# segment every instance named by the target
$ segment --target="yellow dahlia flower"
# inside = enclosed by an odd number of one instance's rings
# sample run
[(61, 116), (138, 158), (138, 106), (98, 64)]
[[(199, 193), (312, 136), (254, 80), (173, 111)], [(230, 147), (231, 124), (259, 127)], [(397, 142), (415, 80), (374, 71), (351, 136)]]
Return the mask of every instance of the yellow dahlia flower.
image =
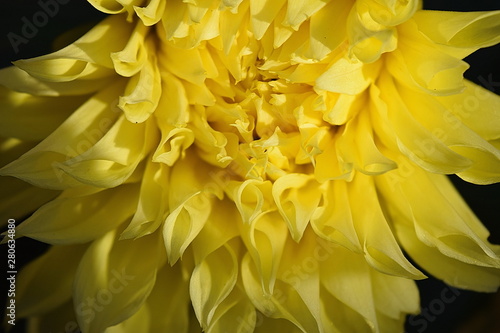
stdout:
[(30, 332), (81, 330), (86, 333), (151, 332), (401, 332), (406, 315), (419, 312), (419, 296), (414, 280), (426, 277), (407, 257), (431, 274), (454, 287), (491, 292), (500, 286), (500, 247), (487, 242), (488, 233), (447, 180), (448, 173), (477, 184), (500, 182), (500, 97), (462, 78), (468, 66), (462, 59), (477, 49), (500, 42), (500, 12), (442, 12), (422, 10), (419, 1), (365, 0), (93, 0), (88, 3), (110, 16), (70, 45), (52, 54), (14, 62), (15, 66), (0, 70), (2, 176), (15, 176), (3, 179), (2, 195), (10, 198), (4, 215), (15, 219), (39, 208), (17, 228), (16, 234), (48, 243), (53, 246), (18, 275), (17, 317), (28, 317)]

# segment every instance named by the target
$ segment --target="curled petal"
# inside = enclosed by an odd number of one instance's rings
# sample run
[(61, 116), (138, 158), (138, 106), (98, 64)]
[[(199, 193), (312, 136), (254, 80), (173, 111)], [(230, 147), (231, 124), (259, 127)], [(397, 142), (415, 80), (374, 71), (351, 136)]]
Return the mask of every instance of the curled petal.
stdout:
[(241, 227), (243, 232), (243, 240), (258, 270), (261, 281), (263, 292), (272, 296), (281, 261), (287, 237), (286, 225), (277, 212), (263, 213), (249, 225), (245, 225)]
[(125, 115), (130, 122), (137, 123), (141, 123), (148, 119), (151, 114), (156, 110), (162, 93), (160, 73), (156, 63), (156, 58), (154, 55), (150, 55), (149, 61), (144, 65), (140, 71), (130, 79), (125, 90), (125, 96), (119, 97), (118, 107), (123, 110)]
[(315, 180), (309, 176), (301, 174), (289, 174), (278, 179), (273, 185), (272, 194), (278, 210), (288, 224), (289, 230), (294, 240), (299, 242), (315, 210), (318, 206), (320, 199), (320, 194), (316, 191)]
[(229, 295), (235, 286), (238, 275), (238, 265), (235, 251), (229, 245), (225, 245), (210, 254), (201, 262), (196, 266), (192, 274), (190, 282), (190, 290), (191, 300), (197, 317), (203, 328), (205, 329), (213, 325), (213, 321), (217, 320), (214, 316), (218, 307)]

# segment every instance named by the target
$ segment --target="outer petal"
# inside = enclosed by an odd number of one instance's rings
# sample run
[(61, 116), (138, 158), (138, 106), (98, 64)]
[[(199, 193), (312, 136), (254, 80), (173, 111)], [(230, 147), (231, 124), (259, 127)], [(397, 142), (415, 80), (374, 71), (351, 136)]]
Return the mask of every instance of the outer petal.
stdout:
[[(310, 333), (319, 332), (318, 324), (305, 303), (297, 293), (290, 285), (280, 281), (275, 286), (275, 294), (271, 297), (266, 297), (261, 288), (257, 270), (253, 264), (250, 256), (246, 255), (243, 260), (242, 265), (242, 275), (245, 288), (247, 294), (256, 308), (268, 317), (275, 318), (283, 318), (288, 320), (293, 323), (303, 331)], [(276, 289), (280, 291), (278, 295)]]
[[(488, 232), (481, 224), (447, 181), (439, 176), (426, 174), (410, 163), (401, 163), (402, 171), (398, 173), (381, 176), (379, 188), (383, 196), (387, 198), (383, 201), (385, 209), (394, 222), (398, 237), (403, 247), (415, 261), (430, 273), (450, 284), (457, 287), (483, 291), (493, 291), (498, 287), (499, 279), (498, 270), (500, 266), (499, 247), (487, 242)], [(387, 204), (389, 199), (392, 204)]]
[(262, 285), (263, 292), (267, 294), (272, 295), (279, 267), (280, 267), (282, 257), (288, 235), (285, 222), (277, 212), (270, 212), (259, 215), (249, 226), (245, 225), (241, 227), (242, 238), (258, 270)]
[[(425, 10), (423, 11), (418, 11), (413, 18), (417, 24), (419, 30), (432, 40), (437, 43), (454, 47), (469, 49), (470, 54), (477, 49), (494, 45), (500, 42), (500, 36), (498, 33), (500, 30), (500, 11), (478, 12), (454, 12)], [(468, 54), (461, 54), (464, 57)]]
[(41, 141), (49, 135), (76, 109), (89, 97), (87, 96), (81, 96), (61, 97), (57, 98), (51, 97), (38, 97), (23, 93), (19, 93), (0, 86), (0, 117), (2, 121), (0, 124), (0, 135), (4, 137), (11, 137), (23, 140)]
[(78, 109), (59, 127), (41, 143), (15, 161), (1, 169), (0, 174), (16, 176), (39, 187), (58, 189), (63, 189), (76, 186), (80, 183), (59, 170), (57, 166), (71, 157), (75, 157), (91, 148), (95, 143), (105, 135), (118, 116), (118, 113), (110, 109), (114, 98), (123, 88), (123, 84), (118, 82), (92, 97)]
[(92, 243), (83, 257), (76, 274), (74, 289), (74, 303), (79, 325), (83, 332), (93, 333), (102, 332), (105, 328), (119, 324), (136, 313), (149, 295), (155, 283), (157, 267), (165, 262), (160, 241), (159, 234), (143, 237), (134, 241), (126, 240), (116, 241), (116, 231), (112, 231)]
[[(437, 98), (440, 103), (464, 124), (486, 140), (495, 140), (500, 138), (500, 107), (500, 97), (492, 92), (467, 80), (465, 82), (466, 89), (461, 94), (446, 96), (441, 96)], [(450, 121), (450, 125), (454, 126), (453, 119), (448, 116), (444, 119)]]
[(18, 236), (25, 236), (52, 244), (66, 244), (85, 243), (95, 239), (116, 227), (132, 216), (137, 200), (138, 185), (125, 185), (115, 189), (106, 190), (92, 189), (66, 191), (57, 198), (38, 209), (35, 213), (17, 228)]
[(187, 333), (189, 324), (189, 311), (190, 303), (188, 286), (189, 286), (185, 273), (180, 265), (175, 265), (172, 267), (165, 265), (159, 271), (154, 287), (146, 302), (150, 313), (150, 332), (172, 332)]
[(141, 124), (135, 124), (128, 122), (123, 115), (116, 122), (102, 138), (86, 151), (62, 163), (56, 163), (54, 166), (82, 183), (103, 188), (108, 188), (115, 187), (125, 182), (132, 174), (136, 169), (141, 161), (147, 156), (155, 141), (156, 132), (151, 123)]
[[(65, 303), (70, 301), (74, 276), (78, 267), (78, 263), (85, 251), (87, 247), (86, 245), (73, 245), (69, 246), (53, 246), (48, 251), (24, 268), (17, 278), (16, 303), (17, 316), (22, 317), (32, 316), (36, 314), (46, 313), (51, 311)], [(59, 266), (62, 261), (66, 264), (62, 271)], [(55, 277), (52, 273), (57, 270), (59, 274)]]
[(213, 318), (219, 306), (229, 295), (235, 286), (238, 276), (238, 263), (235, 251), (230, 245), (224, 245), (213, 252), (203, 259), (195, 268), (192, 274), (190, 282), (190, 295), (194, 310), (199, 321), (204, 329), (211, 327), (218, 318)]
[(363, 248), (366, 259), (372, 267), (386, 274), (405, 277), (413, 279), (421, 279), (426, 277), (408, 261), (402, 252), (400, 247), (396, 240), (386, 217), (381, 209), (379, 200), (372, 177), (357, 173), (352, 183), (348, 186), (349, 199), (356, 230)]
[[(62, 50), (43, 56), (15, 62), (15, 65), (27, 72), (32, 76), (43, 81), (56, 82), (63, 82), (77, 80), (81, 80), (96, 79), (111, 75), (113, 66), (109, 54), (116, 51), (121, 50), (129, 38), (132, 26), (123, 21), (123, 17), (119, 16), (114, 16), (106, 19), (100, 23), (82, 37)], [(108, 32), (112, 29), (121, 29), (123, 33), (116, 35)]]

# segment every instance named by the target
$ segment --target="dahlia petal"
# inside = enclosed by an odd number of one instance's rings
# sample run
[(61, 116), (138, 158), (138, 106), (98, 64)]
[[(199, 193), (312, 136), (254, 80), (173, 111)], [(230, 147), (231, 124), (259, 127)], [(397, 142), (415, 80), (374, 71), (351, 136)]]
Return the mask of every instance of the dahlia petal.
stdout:
[[(500, 151), (466, 126), (456, 117), (435, 100), (424, 95), (415, 93), (411, 90), (401, 89), (401, 96), (412, 113), (419, 122), (423, 125), (443, 143), (452, 150), (470, 160), (474, 161), (470, 168), (457, 173), (459, 176), (472, 182), (487, 183), (492, 183), (500, 180)], [(415, 108), (414, 103), (418, 101), (421, 107)]]
[[(71, 45), (49, 55), (17, 62), (18, 67), (0, 70), (0, 95), (5, 124), (0, 125), (0, 175), (16, 176), (5, 181), (14, 193), (1, 187), (0, 196), (9, 197), (0, 208), (35, 194), (21, 209), (6, 208), (4, 214), (27, 214), (36, 203), (46, 203), (17, 228), (17, 237), (26, 235), (55, 244), (88, 243), (77, 247), (56, 246), (21, 274), (28, 278), (21, 291), (25, 303), (20, 314), (29, 316), (29, 331), (74, 331), (79, 329), (86, 333), (165, 332), (318, 332), (401, 332), (407, 314), (419, 312), (418, 290), (412, 280), (426, 277), (405, 258), (406, 253), (428, 272), (456, 286), (491, 292), (499, 286), (500, 246), (488, 243), (488, 233), (442, 174), (451, 173), (478, 184), (500, 181), (500, 97), (462, 80), (467, 64), (460, 60), (479, 47), (498, 43), (499, 13), (440, 13), (422, 10), (422, 1), (374, 0), (218, 0), (89, 0), (98, 10), (113, 14)], [(61, 260), (70, 260), (69, 271), (50, 281), (42, 266), (52, 267)], [(21, 179), (37, 186), (64, 191), (49, 203), (57, 191), (32, 191)], [(73, 280), (73, 314), (69, 308)], [(41, 282), (54, 289), (39, 288)]]
[(151, 318), (150, 323), (150, 332), (188, 332), (189, 318), (188, 319), (189, 299), (188, 281), (183, 274), (180, 265), (175, 265), (171, 268), (170, 265), (164, 265), (158, 272), (155, 285), (146, 302), (148, 306)]
[(290, 26), (292, 29), (297, 30), (300, 25), (306, 20), (326, 5), (330, 1), (320, 0), (309, 0), (305, 1), (297, 0), (288, 0), (287, 7), (287, 11), (286, 20), (282, 24), (286, 26)]
[[(316, 234), (330, 241), (344, 246), (352, 251), (361, 253), (362, 250), (358, 236), (354, 227), (354, 223), (352, 217), (348, 200), (347, 187), (345, 182), (339, 181), (334, 182), (330, 181), (326, 186), (323, 192), (322, 200), (322, 204), (316, 209), (311, 217), (311, 225)], [(343, 207), (343, 209), (335, 209), (335, 207)]]
[(166, 1), (160, 0), (150, 0), (146, 6), (134, 6), (134, 10), (137, 15), (142, 21), (146, 26), (151, 26), (159, 22), (164, 12), (166, 4)]
[(282, 318), (288, 320), (297, 326), (304, 332), (320, 332), (315, 318), (314, 318), (304, 302), (292, 286), (280, 280), (276, 280), (275, 290), (275, 294), (269, 296), (263, 293), (261, 284), (258, 276), (258, 272), (248, 253), (243, 259), (241, 266), (243, 280), (246, 293), (256, 308), (265, 315), (272, 318)]
[[(462, 199), (457, 195), (455, 190), (446, 178), (436, 175), (425, 175), (416, 171), (414, 177), (418, 177), (418, 182), (400, 181), (402, 194), (410, 208), (408, 213), (415, 226), (415, 231), (419, 239), (425, 244), (436, 248), (445, 255), (467, 263), (488, 267), (500, 267), (500, 260), (487, 242), (488, 232), (479, 222), (475, 216), (466, 207)], [(421, 197), (420, 193), (426, 193), (425, 200)]]
[[(36, 141), (40, 141), (47, 137), (52, 132), (80, 105), (88, 98), (87, 96), (79, 97), (74, 96), (68, 97), (60, 97), (56, 99), (52, 97), (40, 97), (16, 92), (0, 86), (0, 117), (3, 121), (0, 124), (0, 135), (3, 137), (9, 137), (18, 138), (22, 140)], [(29, 131), (23, 130), (29, 127)], [(50, 112), (44, 111), (45, 110), (50, 110)]]
[(78, 80), (91, 80), (102, 79), (110, 76), (113, 72), (110, 70), (101, 66), (80, 60), (71, 59), (71, 54), (65, 58), (55, 53), (50, 59), (44, 59), (34, 58), (26, 60), (19, 60), (13, 63), (14, 65), (23, 70), (33, 77), (42, 81), (55, 82), (64, 82)]
[(156, 58), (152, 54), (149, 60), (139, 73), (132, 77), (129, 81), (125, 91), (125, 96), (120, 96), (118, 104), (118, 107), (123, 110), (128, 121), (135, 123), (141, 123), (148, 119), (151, 114), (157, 109), (161, 95), (161, 82), (160, 73), (156, 65)]
[(183, 82), (186, 90), (186, 96), (190, 104), (196, 106), (196, 104), (203, 105), (207, 106), (214, 105), (216, 99), (213, 94), (206, 85), (199, 85), (193, 84), (187, 81)]
[(138, 238), (152, 233), (158, 229), (163, 221), (166, 213), (168, 200), (167, 199), (168, 187), (164, 184), (168, 184), (169, 170), (160, 164), (149, 162), (146, 166), (144, 173), (139, 196), (138, 206), (132, 219), (127, 227), (120, 236), (120, 239)]
[(270, 181), (265, 181), (254, 179), (249, 179), (244, 182), (234, 184), (234, 188), (230, 196), (235, 203), (244, 222), (249, 224), (263, 213), (269, 210), (271, 205), (269, 205), (270, 199), (272, 198), (271, 194), (272, 184)]
[(393, 26), (400, 24), (411, 18), (415, 13), (419, 6), (420, 2), (416, 0), (403, 1), (383, 0), (362, 0), (356, 2), (356, 7), (362, 11), (367, 10), (373, 20), (382, 25)]
[(203, 228), (210, 216), (214, 199), (214, 195), (221, 199), (223, 194), (216, 182), (212, 181), (214, 174), (205, 164), (206, 172), (197, 172), (188, 166), (197, 163), (202, 167), (202, 162), (197, 159), (193, 156), (188, 154), (184, 160), (178, 162), (171, 171), (170, 180), (170, 190), (168, 196), (170, 213), (165, 221), (163, 228), (163, 234), (169, 260), (172, 265), (177, 261), (188, 246)]
[[(77, 180), (82, 183), (94, 186), (109, 188), (114, 187), (125, 182), (149, 151), (149, 147), (154, 140), (154, 136), (147, 124), (133, 124), (129, 122), (122, 116), (116, 122), (105, 135), (88, 150), (81, 154), (57, 165), (58, 168)], [(144, 141), (140, 140), (135, 139), (138, 137), (144, 137)], [(87, 171), (92, 169), (92, 173)]]
[(37, 96), (55, 96), (78, 95), (84, 95), (95, 92), (113, 83), (113, 77), (90, 80), (79, 80), (64, 82), (52, 82), (40, 80), (29, 75), (28, 73), (17, 67), (7, 67), (0, 70), (0, 84), (11, 89), (19, 92), (26, 93)]
[(217, 308), (228, 296), (234, 287), (238, 277), (238, 266), (235, 249), (228, 245), (224, 245), (207, 256), (195, 268), (191, 276), (190, 285), (190, 294), (193, 307), (201, 326), (205, 329), (212, 325)]
[[(123, 49), (127, 42), (133, 27), (129, 24), (125, 22), (121, 16), (111, 16), (100, 23), (72, 44), (61, 50), (47, 55), (25, 60), (20, 60), (15, 62), (16, 65), (27, 72), (32, 76), (41, 80), (57, 82), (72, 81), (76, 79), (83, 80), (101, 78), (112, 73), (109, 69), (114, 68), (109, 54)], [(118, 36), (108, 33), (112, 29), (119, 29), (124, 31), (125, 33)]]
[(233, 11), (238, 10), (239, 7), (243, 0), (222, 0), (221, 6), (222, 4), (223, 8), (228, 8)]
[[(388, 68), (391, 74), (407, 85), (411, 82), (419, 88), (432, 95), (447, 95), (460, 93), (464, 89), (463, 78), (463, 73), (470, 67), (467, 63), (443, 52), (437, 47), (429, 42), (418, 32), (416, 24), (412, 20), (400, 26), (398, 31), (400, 35), (399, 40), (398, 49), (388, 55)], [(414, 45), (420, 45), (416, 49)]]
[(39, 316), (31, 318), (27, 325), (27, 332), (31, 333), (34, 332), (55, 332), (63, 330), (72, 331), (79, 329), (73, 309), (71, 300), (67, 301), (58, 307)]
[(374, 299), (369, 268), (362, 255), (353, 253), (345, 248), (335, 247), (335, 255), (330, 256), (320, 266), (321, 282), (328, 292), (340, 301), (361, 315), (365, 320), (367, 325), (375, 332), (378, 325), (374, 306)]
[(435, 42), (441, 44), (447, 45), (459, 48), (466, 48), (471, 49), (469, 53), (481, 48), (491, 46), (500, 42), (500, 37), (498, 34), (500, 27), (500, 11), (478, 12), (449, 12), (426, 10), (424, 11), (418, 11), (413, 18), (418, 25), (418, 29)]
[(206, 197), (203, 193), (195, 193), (176, 208), (172, 210), (165, 221), (163, 232), (166, 248), (170, 265), (174, 265), (186, 249), (202, 229), (210, 215), (211, 209), (211, 204), (210, 199)]
[(227, 331), (233, 332), (250, 333), (254, 332), (254, 330), (256, 323), (256, 319), (255, 308), (249, 300), (245, 293), (242, 291), (242, 287), (236, 286), (232, 291), (228, 297), (218, 306), (211, 324), (207, 329), (207, 333), (213, 333)]
[(369, 326), (366, 320), (357, 312), (336, 298), (322, 286), (320, 295), (322, 316), (324, 319), (324, 332), (331, 332), (340, 333), (352, 330), (356, 332), (369, 333), (376, 332), (374, 326)]
[[(312, 58), (317, 60), (321, 60), (340, 45), (345, 40), (347, 20), (346, 19), (350, 10), (352, 5), (350, 1), (331, 1), (326, 4), (324, 8), (311, 16), (310, 25), (310, 38)], [(333, 22), (328, 18), (336, 16), (338, 18)]]
[(195, 143), (199, 150), (199, 155), (207, 162), (213, 165), (225, 167), (233, 160), (237, 152), (238, 146), (238, 136), (233, 133), (223, 133), (213, 129), (204, 115), (194, 114), (192, 121), (192, 125), (188, 127), (192, 130), (195, 136)]
[(500, 138), (500, 134), (498, 130), (500, 127), (500, 97), (492, 92), (480, 86), (469, 81), (465, 80), (464, 84), (466, 88), (461, 94), (446, 96), (440, 96), (437, 98), (440, 103), (464, 124), (486, 140), (494, 140)]
[(405, 325), (405, 320), (410, 317), (402, 315), (400, 318), (395, 319), (388, 317), (385, 315), (379, 312), (377, 312), (377, 318), (379, 325), (380, 331), (383, 332), (397, 332), (401, 330)]
[(351, 10), (347, 23), (348, 28), (347, 33), (350, 44), (348, 53), (364, 63), (371, 63), (379, 59), (382, 53), (390, 52), (396, 49), (397, 43), (397, 32), (395, 28), (381, 25), (374, 21), (369, 13), (369, 9), (362, 6), (356, 6), (356, 10)]
[(302, 164), (315, 163), (315, 157), (323, 152), (327, 143), (326, 142), (330, 137), (329, 132), (329, 128), (325, 126), (318, 127), (310, 123), (305, 125), (299, 125), (299, 129), (301, 138), (301, 143), (300, 148), (301, 148), (295, 158), (295, 163)]
[(256, 39), (259, 40), (263, 37), (269, 27), (285, 4), (286, 0), (267, 1), (265, 0), (251, 0), (250, 3), (250, 11), (251, 15), (252, 31), (254, 34)]
[(195, 24), (200, 23), (209, 10), (212, 6), (212, 2), (211, 1), (201, 0), (195, 0), (191, 2), (189, 1), (185, 2), (187, 3), (188, 16), (190, 21)]
[[(289, 26), (282, 23), (286, 20), (287, 10), (288, 6), (283, 6), (274, 19), (273, 25), (273, 29), (268, 31), (273, 33), (273, 46), (275, 50), (283, 46), (286, 41), (293, 35), (296, 30)], [(290, 54), (294, 51), (289, 49), (287, 50), (283, 50), (279, 53), (289, 59)], [(292, 46), (292, 47), (296, 48), (296, 43), (288, 43), (288, 46)]]
[(148, 28), (139, 22), (134, 29), (124, 49), (120, 51), (111, 53), (110, 56), (112, 60), (115, 71), (120, 75), (130, 77), (138, 73), (144, 66), (147, 62), (148, 56), (147, 38)]
[(0, 168), (10, 163), (26, 152), (33, 148), (36, 144), (36, 142), (30, 141), (24, 141), (17, 138), (10, 138), (0, 137)]
[(343, 161), (339, 160), (339, 155), (336, 149), (334, 140), (332, 140), (325, 148), (324, 152), (316, 157), (316, 166), (314, 172), (315, 177), (319, 182), (323, 182), (329, 180), (348, 180), (352, 179), (353, 171), (352, 164), (343, 163)]
[(141, 308), (130, 317), (120, 323), (120, 324), (106, 328), (103, 333), (119, 333), (131, 331), (134, 332), (146, 332), (150, 330), (151, 323), (151, 319), (149, 314), (149, 310), (146, 302)]
[[(115, 189), (102, 191), (88, 195), (77, 190), (76, 193), (63, 193), (57, 198), (38, 209), (33, 215), (17, 227), (17, 235), (25, 236), (52, 244), (75, 244), (88, 242), (97, 238), (103, 233), (113, 229), (132, 216), (137, 200), (135, 193), (138, 187), (132, 184)], [(70, 221), (66, 216), (73, 216)]]
[(360, 93), (367, 88), (370, 83), (371, 79), (364, 74), (364, 64), (360, 62), (354, 63), (345, 58), (342, 58), (337, 61), (316, 80), (316, 88), (343, 94), (355, 95)]
[(163, 163), (169, 166), (174, 165), (177, 160), (181, 158), (184, 158), (186, 150), (193, 144), (195, 137), (191, 129), (185, 128), (171, 128), (169, 131), (167, 126), (162, 127), (164, 132), (169, 132), (165, 136), (162, 135), (161, 143), (155, 152), (153, 157), (153, 161)]
[[(248, 2), (244, 2), (241, 6), (240, 4), (236, 13), (228, 10), (221, 12), (220, 21), (220, 37), (221, 37), (225, 53), (228, 54), (230, 49), (235, 43), (235, 38), (237, 37), (240, 26), (248, 23), (244, 23), (247, 18), (247, 8), (250, 4)], [(234, 1), (237, 2), (242, 2), (240, 1)], [(239, 5), (234, 4), (235, 6)]]
[[(206, 256), (220, 248), (239, 235), (239, 231), (238, 226), (241, 221), (234, 206), (230, 200), (223, 200), (213, 201), (210, 215), (190, 247), (195, 262), (202, 262)], [(231, 223), (227, 223), (227, 221), (231, 221)]]
[(423, 168), (431, 172), (442, 173), (454, 173), (462, 171), (466, 169), (472, 165), (472, 161), (449, 148), (433, 133), (428, 130), (413, 117), (408, 109), (408, 107), (398, 92), (394, 82), (388, 81), (384, 85), (384, 90), (381, 90), (381, 96), (387, 104), (387, 117), (397, 137), (398, 145), (402, 152)]
[(278, 212), (271, 212), (262, 214), (253, 220), (251, 224), (242, 226), (242, 229), (245, 231), (242, 238), (258, 270), (261, 281), (263, 292), (269, 295), (273, 294), (274, 287), (284, 248), (287, 237), (286, 225), (280, 216), (277, 216)]
[(312, 216), (320, 201), (320, 194), (316, 192), (315, 179), (309, 176), (301, 174), (289, 174), (280, 178), (274, 182), (272, 190), (273, 198), (280, 213), (287, 223), (290, 232), (294, 240), (299, 242)]
[(157, 268), (162, 261), (163, 256), (158, 252), (160, 238), (158, 234), (144, 237), (132, 241), (128, 240), (116, 241), (116, 231), (111, 231), (92, 243), (85, 253), (80, 263), (76, 274), (74, 286), (74, 301), (78, 322), (82, 331), (91, 333), (104, 331), (105, 328), (116, 325), (133, 316), (141, 307), (152, 290), (155, 283)]
[(396, 168), (396, 164), (381, 153), (376, 145), (371, 128), (370, 120), (366, 114), (360, 114), (354, 119), (347, 123), (342, 134), (337, 139), (336, 146), (339, 156), (343, 163), (351, 163), (356, 170), (368, 175), (372, 175), (381, 174)]
[(177, 1), (165, 1), (165, 9), (161, 21), (166, 40), (171, 40), (175, 37), (176, 38), (181, 38), (187, 36), (189, 32), (189, 27), (187, 23), (188, 22), (184, 22), (184, 17), (186, 16), (187, 8), (183, 2)]
[[(19, 274), (16, 294), (17, 308), (16, 306), (17, 314), (21, 317), (33, 315), (42, 312), (48, 312), (58, 307), (71, 299), (71, 294), (74, 277), (80, 258), (84, 254), (87, 247), (86, 245), (72, 245), (70, 246), (56, 246), (52, 247), (40, 257), (26, 266)], [(53, 278), (53, 272), (59, 270), (58, 265), (61, 261), (67, 263), (66, 269), (59, 272), (58, 280)]]
[(208, 12), (200, 23), (196, 24), (190, 25), (189, 35), (182, 41), (181, 45), (186, 48), (192, 48), (199, 45), (203, 41), (209, 40), (216, 37), (220, 34), (220, 29), (219, 25), (220, 17), (220, 11), (216, 9), (209, 9)]
[(110, 86), (89, 99), (86, 103), (82, 104), (69, 118), (41, 143), (15, 161), (1, 169), (0, 174), (14, 176), (43, 188), (60, 189), (77, 186), (82, 183), (60, 171), (59, 165), (69, 158), (76, 157), (91, 148), (93, 144), (103, 137), (118, 116), (116, 112), (111, 111), (108, 105), (113, 105), (113, 99), (123, 88), (121, 82)]
[[(416, 314), (420, 311), (419, 291), (416, 285), (413, 281), (401, 277), (388, 275), (384, 274), (372, 269), (370, 272), (372, 284), (373, 298), (378, 312), (391, 319), (397, 320), (402, 318), (404, 314)], [(382, 325), (383, 326), (379, 316), (377, 316), (381, 329), (383, 333)]]
[(412, 227), (404, 224), (396, 224), (396, 231), (402, 245), (411, 257), (428, 272), (437, 278), (454, 287), (472, 290), (480, 292), (493, 292), (497, 291), (500, 281), (500, 277), (498, 273), (498, 268), (481, 267), (451, 258), (443, 254), (435, 248), (427, 246), (418, 239)]
[(336, 94), (326, 91), (325, 92), (322, 98), (326, 103), (325, 107), (326, 109), (323, 116), (324, 120), (333, 125), (342, 125), (355, 116), (364, 105), (365, 97), (364, 95), (358, 95)]
[[(492, 184), (500, 181), (500, 161), (497, 156), (492, 157), (491, 149), (487, 149), (491, 151), (486, 151), (475, 149), (470, 149), (470, 147), (455, 147), (454, 149), (462, 155), (474, 161), (474, 165), (470, 168), (456, 174), (457, 176), (469, 182), (477, 184)], [(497, 148), (496, 152), (500, 151)]]
[(207, 71), (206, 71), (200, 50), (196, 48), (188, 49), (178, 48), (167, 44), (164, 51), (162, 49), (162, 57), (166, 57), (162, 62), (168, 71), (172, 73), (178, 77), (196, 85), (202, 85), (207, 77)]
[(243, 137), (248, 142), (253, 141), (253, 135), (252, 131), (254, 127), (250, 117), (246, 113), (241, 105), (237, 104), (230, 104), (223, 101), (218, 101), (215, 105), (206, 107), (206, 111), (207, 121), (210, 122), (211, 126), (222, 132), (232, 132)]
[(366, 260), (374, 268), (386, 274), (405, 277), (413, 279), (421, 279), (426, 277), (408, 261), (403, 254), (392, 232), (387, 220), (382, 211), (380, 205), (373, 181), (370, 177), (360, 173), (356, 173), (352, 182), (348, 188), (351, 209), (356, 230), (363, 248)]
[(127, 19), (129, 21), (131, 21), (135, 6), (140, 6), (144, 0), (88, 0), (90, 4), (100, 11), (109, 14), (119, 14), (124, 12), (128, 12)]
[(41, 206), (54, 199), (59, 193), (58, 191), (49, 190), (33, 187), (32, 185), (15, 178), (2, 179), (3, 185), (0, 189), (0, 222), (1, 220), (0, 227), (5, 230), (9, 219), (21, 220), (28, 216)]

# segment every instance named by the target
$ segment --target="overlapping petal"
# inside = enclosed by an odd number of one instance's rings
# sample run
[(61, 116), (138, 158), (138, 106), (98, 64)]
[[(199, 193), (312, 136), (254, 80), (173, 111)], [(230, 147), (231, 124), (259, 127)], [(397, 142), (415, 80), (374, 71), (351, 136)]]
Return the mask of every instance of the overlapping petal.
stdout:
[[(469, 182), (488, 184), (500, 181), (500, 97), (463, 79), (463, 73), (469, 66), (461, 59), (478, 48), (499, 43), (498, 12), (463, 13), (424, 11), (419, 1), (361, 0), (320, 1), (208, 0), (179, 1), (147, 0), (96, 0), (89, 3), (110, 16), (71, 45), (49, 55), (14, 62), (16, 66), (1, 70), (1, 175), (17, 177), (4, 182), (15, 194), (7, 203), (17, 203), (32, 195), (32, 202), (21, 209), (9, 209), (17, 218), (39, 208), (17, 228), (17, 234), (56, 245), (20, 275), (21, 316), (31, 316), (33, 330), (58, 330), (57, 314), (86, 332), (230, 332), (395, 332), (401, 330), (406, 314), (418, 313), (418, 292), (413, 281), (426, 276), (410, 263), (407, 253), (425, 271), (454, 286), (481, 291), (495, 291), (500, 284), (500, 249), (487, 241), (488, 233), (442, 174), (456, 174)], [(50, 280), (42, 265), (54, 266), (57, 259), (71, 262), (59, 279)]]

